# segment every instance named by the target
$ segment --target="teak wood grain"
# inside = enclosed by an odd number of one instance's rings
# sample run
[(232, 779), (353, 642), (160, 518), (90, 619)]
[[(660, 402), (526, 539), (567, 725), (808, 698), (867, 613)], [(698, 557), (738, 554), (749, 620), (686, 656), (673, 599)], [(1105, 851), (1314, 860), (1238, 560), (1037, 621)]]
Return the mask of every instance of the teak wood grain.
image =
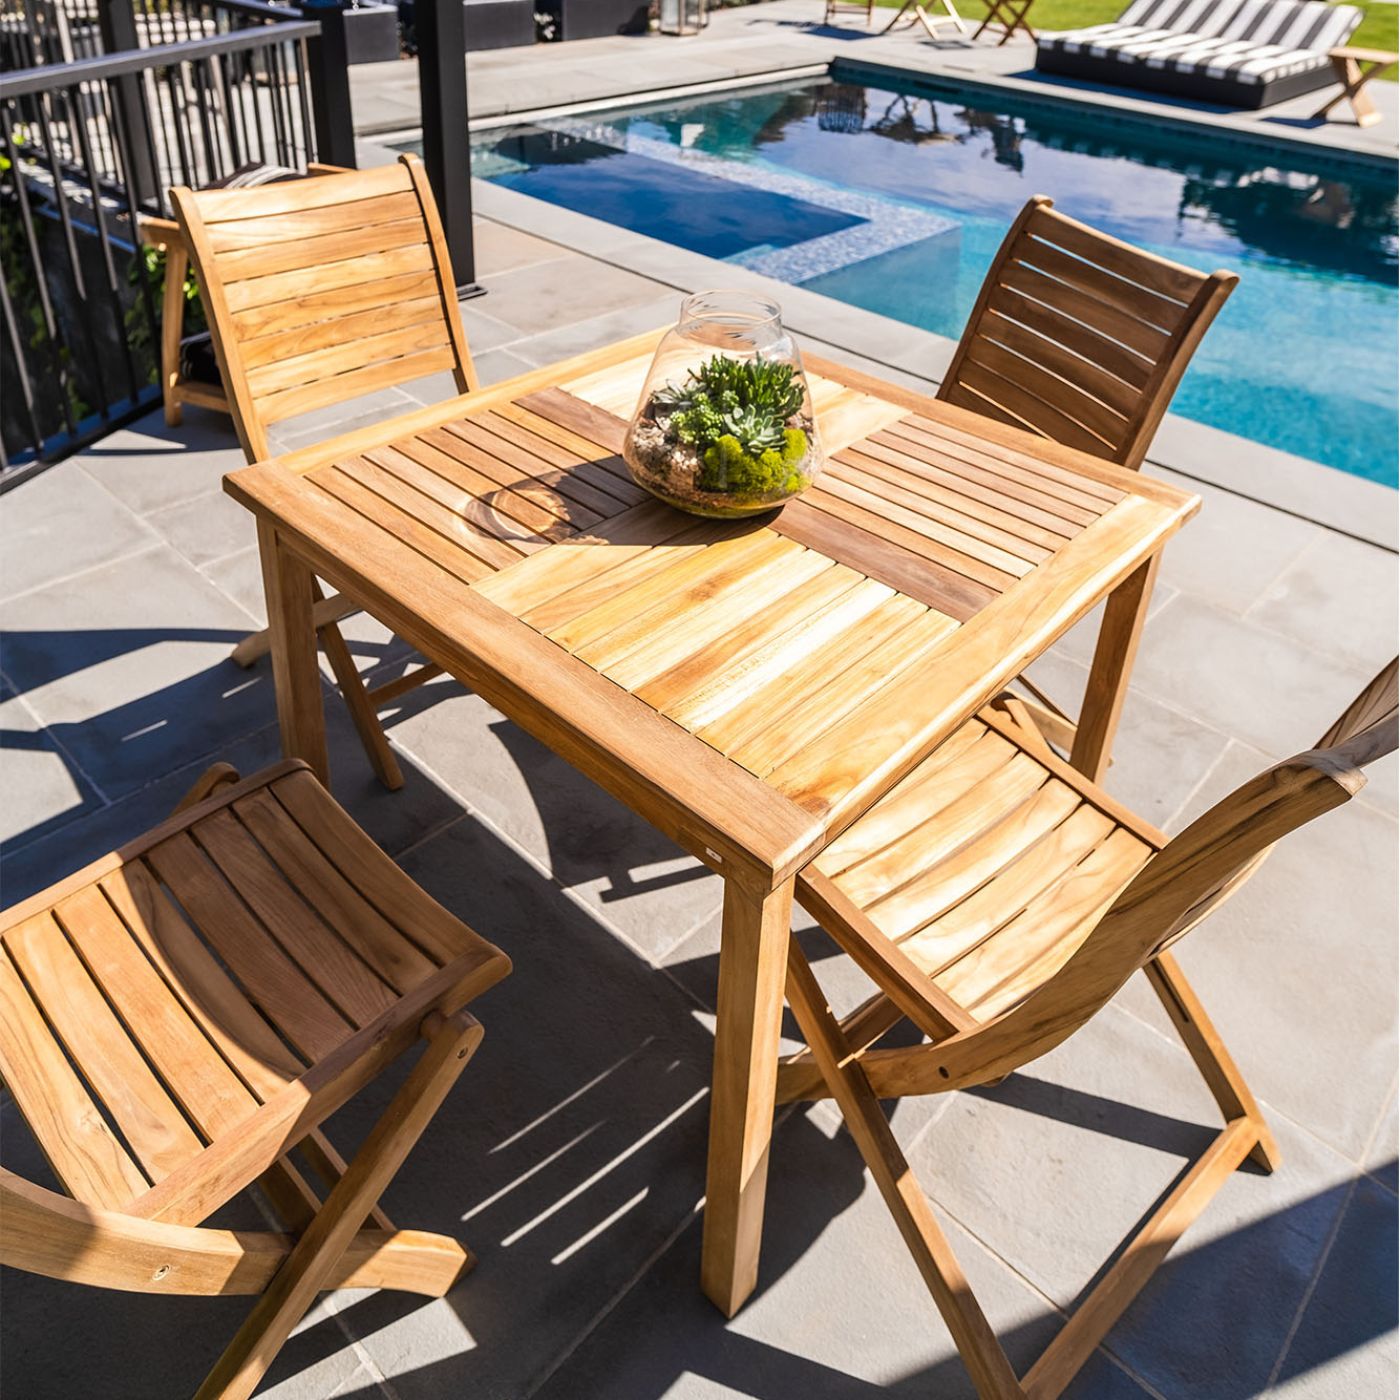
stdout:
[[(1278, 1164), (1278, 1147), (1247, 1085), (1169, 949), (1240, 887), (1281, 837), (1350, 799), (1365, 783), (1362, 768), (1397, 745), (1397, 664), (1390, 662), (1313, 749), (1277, 765), (1237, 790), (1170, 841), (1051, 751), (1018, 698), (1004, 692), (840, 835), (797, 879), (797, 900), (876, 984), (877, 996), (839, 1023), (830, 1011), (801, 946), (789, 944), (788, 997), (808, 1045), (779, 1071), (780, 1101), (834, 1097), (984, 1400), (1052, 1400), (1064, 1390), (1196, 1216), (1247, 1156), (1266, 1172)], [(994, 1083), (1074, 1035), (1139, 969), (1145, 973), (1225, 1119), (1225, 1125), (1129, 1239), (1039, 1358), (1019, 1379), (989, 1326), (880, 1107), (879, 1099)], [(905, 1016), (926, 1039), (914, 1046), (877, 1048), (875, 1042)]]
[(1012, 224), (986, 276), (939, 392), (939, 398), (1128, 467), (1138, 468), (1195, 349), (1238, 282), (1237, 275), (1222, 271), (1206, 274), (1152, 254), (1058, 213), (1047, 196), (1034, 196)]
[[(442, 225), (420, 161), (406, 154), (394, 165), (364, 172), (320, 168), (309, 178), (246, 189), (171, 190), (178, 223), (160, 222), (171, 259), (163, 350), (178, 355), (178, 314), (172, 315), (171, 297), (181, 295), (186, 257), (194, 263), (227, 400), (245, 455), (251, 463), (268, 456), (268, 428), (283, 419), (446, 370), (460, 394), (474, 390), (478, 383), (465, 336)], [(359, 608), (350, 598), (325, 599), (312, 579), (319, 637), (372, 766), (390, 790), (402, 786), (402, 773), (337, 623)], [(246, 637), (232, 653), (238, 664), (249, 665), (269, 649), (267, 631)], [(412, 673), (415, 684), (435, 674), (425, 669)]]
[[(260, 1293), (261, 1299), (198, 1394), (230, 1400), (251, 1394), (300, 1316), (323, 1287), (382, 1286), (441, 1296), (474, 1261), (452, 1238), (396, 1229), (376, 1203), (482, 1036), (465, 1005), (510, 971), (509, 959), (427, 896), (348, 818), (300, 762), (285, 762), (244, 781), (226, 765), (215, 765), (164, 824), (0, 916), (0, 1073), (66, 1195), (0, 1171), (0, 1263), (92, 1286), (168, 1294)], [(318, 1126), (421, 1036), (429, 1046), (351, 1163), (342, 1159)], [(261, 1185), (287, 1233), (209, 1229), (200, 1224), (241, 1190)], [(328, 1189), (325, 1201), (287, 1155), (298, 1146)]]
[[(739, 1307), (755, 1278), (785, 939), (778, 931), (795, 874), (1096, 603), (1133, 583), (1199, 505), (1193, 495), (980, 415), (821, 360), (809, 361), (813, 397), (830, 466), (812, 489), (780, 511), (745, 521), (700, 521), (639, 494), (619, 456), (627, 422), (660, 331), (231, 474), (225, 488), (260, 518), (267, 576), (286, 599), (270, 607), (284, 749), (325, 772), (324, 733), (305, 636), (312, 622), (303, 576), (314, 572), (362, 601), (371, 613), (726, 879), (704, 1287), (727, 1313)], [(1107, 652), (1093, 669), (1083, 764), (1104, 762), (1128, 668)]]
[[(1139, 468), (1194, 351), (1239, 280), (1232, 272), (1206, 274), (1145, 251), (1059, 213), (1047, 196), (1031, 198), (1009, 229), (987, 273), (948, 370), (937, 391), (940, 399), (1124, 466)], [(1080, 736), (1066, 712), (1022, 677), (1045, 733), (1092, 776), (1100, 776), (1090, 755), (1099, 754), (1105, 766), (1118, 711), (1110, 702), (1089, 711), (1097, 728)], [(1150, 598), (1152, 571), (1147, 570), (1135, 613), (1120, 599), (1100, 644), (1129, 666)], [(1065, 499), (1066, 505), (1083, 509), (1087, 502)]]

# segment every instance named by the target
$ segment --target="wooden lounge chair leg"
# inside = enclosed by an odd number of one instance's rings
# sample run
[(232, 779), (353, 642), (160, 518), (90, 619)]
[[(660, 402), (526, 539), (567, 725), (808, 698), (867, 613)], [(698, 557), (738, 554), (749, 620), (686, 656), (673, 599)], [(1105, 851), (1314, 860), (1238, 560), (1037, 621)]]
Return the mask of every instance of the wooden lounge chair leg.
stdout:
[[(362, 610), (359, 604), (340, 593), (318, 601), (313, 610), (315, 626), (319, 630), (329, 624), (338, 622)], [(245, 637), (236, 645), (231, 654), (231, 659), (242, 668), (247, 669), (263, 656), (269, 653), (271, 645), (270, 629), (264, 628)]]
[[(400, 790), (404, 784), (402, 772), (347, 645), (336, 623), (332, 622), (320, 628), (318, 635), (364, 749), (379, 780), (390, 791)], [(317, 602), (326, 601), (319, 581), (313, 581), (313, 593)]]
[(1243, 1117), (1254, 1123), (1259, 1139), (1248, 1156), (1264, 1171), (1271, 1172), (1281, 1163), (1278, 1145), (1249, 1088), (1172, 954), (1167, 951), (1147, 964), (1143, 970), (1220, 1108), (1227, 1122)]
[(196, 1395), (196, 1400), (245, 1400), (255, 1390), (297, 1322), (309, 1308), (372, 1209), (480, 1043), (483, 1027), (464, 1009), (447, 1018), (434, 1011), (424, 1023), (423, 1032), (429, 1045), (373, 1129), (346, 1171)]
[(841, 1109), (846, 1124), (876, 1182), (954, 1340), (982, 1400), (1005, 1400), (1025, 1394), (1005, 1353), (980, 1308), (923, 1191), (903, 1155), (858, 1060), (854, 1059), (800, 948), (793, 942), (789, 947), (787, 991), (789, 1002), (815, 1059)]
[(909, 3), (905, 3), (885, 27), (880, 32), (882, 36), (893, 31), (896, 26), (900, 23), (909, 7)]

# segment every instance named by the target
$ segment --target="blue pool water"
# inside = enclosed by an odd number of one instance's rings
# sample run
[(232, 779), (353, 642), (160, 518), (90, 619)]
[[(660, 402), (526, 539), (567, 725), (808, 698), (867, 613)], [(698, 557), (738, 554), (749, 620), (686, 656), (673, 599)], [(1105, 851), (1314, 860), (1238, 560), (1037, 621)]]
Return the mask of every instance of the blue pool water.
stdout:
[(1155, 252), (1207, 271), (1223, 267), (1240, 273), (1241, 283), (1198, 350), (1172, 406), (1179, 414), (1373, 480), (1397, 483), (1397, 209), (1395, 171), (1327, 154), (1198, 134), (1062, 104), (1022, 104), (941, 85), (904, 93), (823, 80), (485, 133), (474, 144), (474, 172), (481, 177), (691, 250), (733, 262), (951, 338), (958, 337), (1007, 224), (1032, 193), (1050, 193), (1062, 211)]

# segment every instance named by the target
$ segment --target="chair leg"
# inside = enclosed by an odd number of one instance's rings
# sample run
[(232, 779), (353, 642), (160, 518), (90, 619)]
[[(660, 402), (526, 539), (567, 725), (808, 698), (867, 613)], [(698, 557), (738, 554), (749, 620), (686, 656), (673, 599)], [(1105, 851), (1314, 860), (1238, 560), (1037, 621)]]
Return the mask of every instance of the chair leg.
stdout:
[(167, 242), (162, 306), (161, 349), (161, 367), (164, 420), (168, 426), (181, 426), (182, 410), (175, 393), (179, 378), (180, 345), (183, 332), (183, 318), (185, 305), (184, 286), (188, 268), (189, 255), (182, 241)]
[(1264, 1171), (1271, 1172), (1280, 1164), (1278, 1145), (1245, 1081), (1172, 954), (1164, 952), (1145, 966), (1144, 971), (1227, 1121), (1245, 1118), (1254, 1125), (1259, 1138), (1248, 1156)]
[[(390, 791), (402, 789), (404, 782), (401, 770), (352, 656), (336, 623), (332, 622), (319, 629), (318, 635), (366, 754), (380, 782)], [(318, 603), (325, 600), (319, 581), (313, 583), (313, 592)]]
[(1022, 1380), (1018, 1381), (977, 1303), (889, 1127), (856, 1052), (830, 1010), (803, 954), (794, 942), (789, 949), (788, 998), (812, 1056), (929, 1287), (983, 1400), (1011, 1396), (1031, 1400), (1056, 1400), (1198, 1215), (1249, 1155), (1269, 1169), (1277, 1160), (1277, 1150), (1251, 1094), (1170, 955), (1160, 955), (1146, 970), (1225, 1115), (1227, 1124), (1183, 1175), (1131, 1239)]
[[(280, 1159), (260, 1178), (258, 1183), (289, 1229), (299, 1233), (308, 1227), (323, 1205), (322, 1197), (289, 1156)], [(347, 1170), (347, 1165), (320, 1129), (314, 1129), (300, 1145), (300, 1152), (327, 1188), (333, 1188)], [(379, 1206), (375, 1204), (368, 1217), (375, 1227), (389, 1234), (396, 1233), (396, 1227)]]
[(843, 1114), (846, 1123), (952, 1335), (982, 1400), (1017, 1400), (1025, 1395), (1001, 1346), (973, 1294), (963, 1272), (893, 1134), (861, 1066), (854, 1058), (803, 954), (794, 942), (789, 947), (788, 999), (809, 1046)]
[[(330, 624), (338, 622), (362, 610), (359, 604), (343, 595), (337, 594), (316, 602), (313, 614), (315, 624), (318, 630)], [(269, 653), (271, 645), (270, 629), (264, 628), (245, 637), (236, 645), (230, 655), (234, 663), (245, 669), (250, 667), (258, 660)]]
[(1180, 1180), (1143, 1227), (1134, 1236), (1023, 1379), (1027, 1400), (1055, 1400), (1088, 1360), (1096, 1347), (1152, 1276), (1163, 1259), (1246, 1156), (1257, 1139), (1256, 1125), (1241, 1117), (1226, 1126)]
[(447, 1018), (433, 1012), (423, 1024), (428, 1046), (307, 1229), (197, 1393), (196, 1400), (245, 1400), (256, 1388), (290, 1334), (332, 1274), (338, 1262), (477, 1048), (483, 1033), (480, 1024), (464, 1009)]
[[(332, 1188), (344, 1175), (348, 1169), (348, 1165), (320, 1128), (311, 1131), (301, 1145), (301, 1152), (328, 1188)], [(370, 1219), (381, 1229), (392, 1232), (396, 1227), (377, 1203), (371, 1210)]]
[[(387, 703), (390, 698), (441, 673), (440, 668), (421, 668), (410, 677), (382, 688), (386, 693), (381, 696), (366, 689), (337, 625), (339, 621), (361, 610), (360, 605), (342, 595), (326, 597), (318, 581), (314, 586), (313, 616), (320, 644), (327, 657), (366, 753), (377, 776), (387, 789), (395, 792), (404, 786), (402, 773), (377, 714), (376, 702)], [(230, 658), (244, 668), (250, 667), (270, 649), (270, 631), (264, 629), (242, 639), (233, 650)]]
[(1022, 703), (1031, 721), (1043, 737), (1067, 756), (1072, 750), (1077, 732), (1077, 724), (1050, 697), (1025, 676), (1018, 676), (1015, 681), (1029, 693), (1029, 698), (1023, 699)]

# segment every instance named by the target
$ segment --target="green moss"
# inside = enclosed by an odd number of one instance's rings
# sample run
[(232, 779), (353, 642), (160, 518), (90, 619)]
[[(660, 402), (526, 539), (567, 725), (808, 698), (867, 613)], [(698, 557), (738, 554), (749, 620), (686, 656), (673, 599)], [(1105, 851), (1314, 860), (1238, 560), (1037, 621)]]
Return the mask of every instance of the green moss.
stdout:
[(732, 435), (723, 435), (704, 452), (696, 483), (699, 490), (736, 495), (764, 497), (798, 493), (805, 484), (801, 469), (808, 452), (808, 438), (801, 429), (785, 429), (782, 448), (769, 448), (756, 455), (747, 452), (741, 442)]

